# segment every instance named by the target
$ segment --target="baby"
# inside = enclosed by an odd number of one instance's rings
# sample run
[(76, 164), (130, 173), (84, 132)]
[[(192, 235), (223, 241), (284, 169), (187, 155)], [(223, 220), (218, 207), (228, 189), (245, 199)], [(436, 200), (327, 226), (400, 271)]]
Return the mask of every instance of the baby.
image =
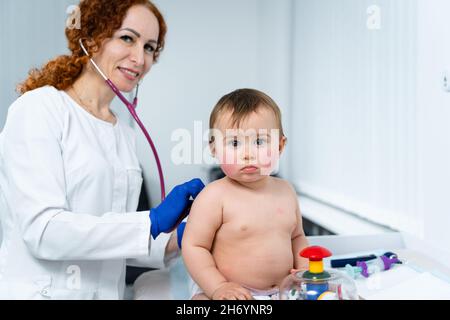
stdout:
[(287, 140), (283, 133), (280, 110), (274, 101), (262, 92), (249, 89), (241, 89), (224, 96), (218, 103), (212, 112), (210, 119), (210, 148), (213, 156), (217, 158), (226, 177), (210, 184), (198, 195), (192, 207), (182, 240), (182, 255), (188, 271), (197, 285), (192, 299), (265, 299), (276, 298), (280, 282), (294, 269), (303, 269), (307, 267), (308, 261), (298, 256), (299, 251), (308, 245), (302, 226), (302, 222), (296, 193), (288, 182), (270, 175), (278, 165), (278, 160), (285, 146)]

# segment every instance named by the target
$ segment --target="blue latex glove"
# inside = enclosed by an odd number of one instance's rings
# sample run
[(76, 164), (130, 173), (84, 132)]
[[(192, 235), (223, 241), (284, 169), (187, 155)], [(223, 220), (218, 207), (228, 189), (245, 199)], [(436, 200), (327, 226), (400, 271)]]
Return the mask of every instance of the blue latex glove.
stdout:
[(159, 206), (150, 210), (151, 230), (151, 234), (154, 240), (161, 232), (167, 233), (174, 229), (181, 220), (188, 214), (188, 210), (192, 202), (189, 197), (195, 198), (202, 190), (205, 186), (200, 179), (195, 179), (180, 185), (176, 186)]
[(186, 222), (182, 222), (177, 228), (177, 241), (179, 249), (181, 249), (182, 238), (183, 236), (186, 224)]

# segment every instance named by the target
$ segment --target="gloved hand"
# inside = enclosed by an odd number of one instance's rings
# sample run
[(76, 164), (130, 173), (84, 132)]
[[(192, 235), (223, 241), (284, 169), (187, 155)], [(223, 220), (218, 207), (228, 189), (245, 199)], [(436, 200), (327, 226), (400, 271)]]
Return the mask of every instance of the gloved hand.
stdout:
[(177, 241), (179, 249), (181, 249), (182, 238), (183, 236), (186, 224), (186, 222), (181, 222), (177, 228)]
[(159, 206), (150, 210), (151, 230), (151, 234), (154, 240), (161, 232), (167, 233), (174, 229), (179, 221), (180, 221), (188, 214), (187, 210), (193, 202), (189, 197), (195, 198), (202, 190), (205, 186), (200, 179), (195, 179), (180, 185), (176, 186)]

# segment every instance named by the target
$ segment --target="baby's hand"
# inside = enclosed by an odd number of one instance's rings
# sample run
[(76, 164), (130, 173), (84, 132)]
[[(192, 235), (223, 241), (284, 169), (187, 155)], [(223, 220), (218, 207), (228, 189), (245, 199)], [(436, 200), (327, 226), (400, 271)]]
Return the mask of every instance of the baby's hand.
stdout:
[(250, 292), (250, 291), (235, 283), (229, 282), (227, 282), (221, 286), (213, 293), (212, 298), (214, 300), (253, 300), (253, 298)]
[(291, 275), (294, 275), (301, 270), (298, 269), (291, 269), (290, 272)]
[(297, 272), (306, 271), (308, 270), (308, 267), (306, 266), (302, 267), (304, 266), (300, 267), (299, 269), (292, 269), (290, 270), (290, 274), (296, 274)]

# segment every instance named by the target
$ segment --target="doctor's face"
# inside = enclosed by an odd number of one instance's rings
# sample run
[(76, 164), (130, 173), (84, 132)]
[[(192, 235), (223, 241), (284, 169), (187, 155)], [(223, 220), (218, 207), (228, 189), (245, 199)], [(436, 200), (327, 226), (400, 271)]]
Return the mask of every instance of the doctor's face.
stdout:
[(109, 79), (117, 86), (120, 91), (129, 92), (133, 90), (139, 81), (149, 72), (154, 61), (154, 54), (158, 44), (159, 28), (158, 20), (152, 12), (146, 7), (142, 5), (135, 5), (129, 9), (120, 28), (114, 33), (112, 37), (104, 41), (100, 50), (94, 56), (94, 60)]

